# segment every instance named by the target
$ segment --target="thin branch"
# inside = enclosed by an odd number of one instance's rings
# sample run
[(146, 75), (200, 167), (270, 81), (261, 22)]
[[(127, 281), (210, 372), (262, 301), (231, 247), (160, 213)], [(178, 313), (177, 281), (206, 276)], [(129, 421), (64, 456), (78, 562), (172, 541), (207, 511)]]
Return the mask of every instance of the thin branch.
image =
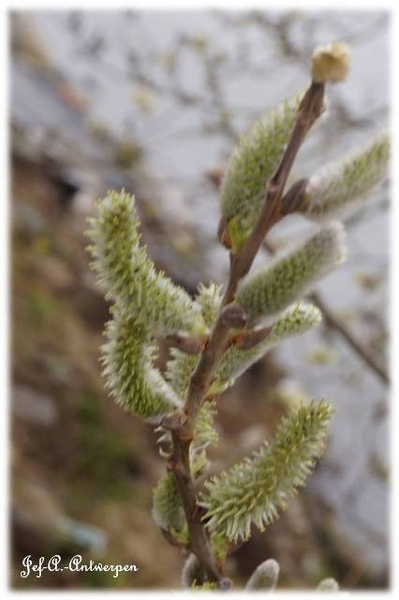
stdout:
[(300, 104), (297, 119), (279, 167), (266, 185), (265, 200), (259, 219), (252, 233), (240, 251), (236, 254), (230, 253), (230, 269), (229, 280), (218, 317), (200, 359), (197, 367), (191, 377), (186, 399), (182, 411), (177, 415), (165, 420), (163, 425), (171, 429), (172, 433), (173, 448), (169, 466), (174, 474), (186, 516), (190, 535), (190, 550), (199, 558), (210, 580), (218, 582), (219, 586), (225, 581), (217, 563), (197, 505), (197, 498), (190, 470), (189, 451), (194, 432), (194, 426), (198, 412), (210, 386), (217, 366), (226, 346), (230, 328), (224, 317), (223, 310), (234, 298), (239, 280), (249, 271), (267, 233), (276, 222), (283, 216), (282, 201), (285, 186), (296, 156), (309, 130), (324, 110), (324, 84), (312, 81)]
[(330, 310), (320, 296), (320, 295), (315, 292), (309, 296), (314, 304), (318, 306), (322, 312), (325, 319), (329, 326), (339, 332), (349, 345), (356, 353), (372, 370), (381, 380), (386, 385), (390, 385), (390, 380), (389, 376), (383, 367), (376, 362), (374, 358), (360, 342), (353, 333), (348, 330), (341, 320), (336, 317)]
[(190, 470), (189, 450), (190, 444), (190, 440), (182, 440), (178, 431), (172, 431), (173, 451), (168, 463), (168, 468), (174, 472), (176, 482), (186, 516), (190, 534), (190, 540), (191, 548), (203, 566), (208, 576), (211, 580), (218, 581), (222, 580), (220, 572), (205, 529), (201, 520), (201, 516), (196, 497), (194, 485)]

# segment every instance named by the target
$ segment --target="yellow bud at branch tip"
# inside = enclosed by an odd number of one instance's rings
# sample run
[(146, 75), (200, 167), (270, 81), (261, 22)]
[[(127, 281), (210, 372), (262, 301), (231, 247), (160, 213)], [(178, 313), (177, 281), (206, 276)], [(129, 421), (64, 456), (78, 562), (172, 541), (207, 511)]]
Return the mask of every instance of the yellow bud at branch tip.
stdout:
[(346, 44), (342, 43), (331, 43), (327, 45), (316, 48), (312, 58), (311, 73), (312, 79), (317, 82), (328, 82), (337, 83), (345, 80), (349, 72), (350, 56), (350, 51)]

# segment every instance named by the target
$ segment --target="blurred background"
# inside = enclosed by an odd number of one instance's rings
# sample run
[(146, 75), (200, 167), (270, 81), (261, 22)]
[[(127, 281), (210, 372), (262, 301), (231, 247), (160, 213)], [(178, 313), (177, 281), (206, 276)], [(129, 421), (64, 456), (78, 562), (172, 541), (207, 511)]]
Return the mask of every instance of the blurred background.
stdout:
[[(218, 220), (218, 185), (233, 143), (258, 114), (307, 85), (309, 60), (315, 45), (343, 39), (352, 49), (352, 70), (346, 83), (328, 88), (329, 111), (307, 140), (296, 163), (294, 177), (302, 176), (362, 144), (388, 122), (389, 51), (389, 16), (386, 12), (310, 11), (114, 11), (103, 12), (39, 11), (10, 13), (10, 84), (12, 255), (12, 585), (16, 588), (178, 588), (183, 557), (162, 537), (151, 517), (151, 491), (164, 469), (151, 428), (117, 408), (104, 391), (98, 360), (108, 308), (89, 271), (84, 230), (95, 199), (112, 187), (135, 192), (143, 224), (143, 236), (156, 265), (193, 294), (199, 281), (226, 282), (228, 256), (215, 240)], [(226, 572), (241, 587), (258, 564), (270, 556), (281, 562), (281, 588), (313, 588), (322, 577), (334, 576), (346, 589), (385, 588), (389, 585), (388, 456), (387, 294), (389, 183), (382, 185), (363, 209), (348, 221), (349, 261), (318, 286), (316, 300), (326, 313), (322, 327), (283, 344), (256, 365), (219, 400), (220, 446), (212, 451), (216, 469), (253, 449), (273, 432), (281, 415), (305, 397), (330, 398), (337, 408), (326, 454), (307, 485), (280, 519), (262, 534), (257, 533), (230, 558)], [(138, 564), (139, 573), (126, 573), (115, 579), (106, 573), (45, 573), (41, 579), (19, 577), (23, 556), (50, 556), (57, 553), (66, 558), (77, 553), (108, 564)], [(268, 239), (279, 248), (309, 226), (300, 217), (290, 217), (273, 229)], [(256, 262), (268, 260), (266, 251)]]

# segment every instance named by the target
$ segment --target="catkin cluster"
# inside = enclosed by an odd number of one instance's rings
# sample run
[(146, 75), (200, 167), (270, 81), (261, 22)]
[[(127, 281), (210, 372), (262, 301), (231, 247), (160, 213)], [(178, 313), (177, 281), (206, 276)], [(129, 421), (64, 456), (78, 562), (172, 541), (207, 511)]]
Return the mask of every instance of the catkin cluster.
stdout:
[(96, 272), (100, 286), (106, 291), (107, 297), (112, 303), (112, 317), (105, 330), (106, 342), (102, 348), (103, 373), (112, 396), (128, 411), (148, 419), (156, 419), (180, 406), (182, 401), (177, 391), (165, 379), (154, 365), (157, 354), (154, 336), (183, 331), (198, 334), (202, 333), (207, 329), (199, 307), (181, 287), (175, 285), (161, 272), (157, 272), (140, 240), (139, 223), (133, 197), (121, 190), (120, 194), (112, 191), (102, 200), (97, 203), (97, 217), (90, 219), (91, 228), (88, 232), (92, 242), (89, 248), (93, 259), (92, 266)]
[[(323, 169), (292, 188), (285, 205), (281, 198), (281, 219), (290, 211), (322, 224), (304, 239), (288, 247), (255, 274), (250, 273), (239, 282), (232, 302), (224, 307), (221, 287), (215, 284), (200, 285), (194, 299), (154, 267), (141, 240), (134, 197), (124, 192), (111, 192), (97, 204), (97, 215), (90, 220), (90, 230), (92, 266), (111, 306), (111, 318), (106, 327), (101, 359), (108, 389), (117, 402), (128, 411), (158, 425), (160, 452), (171, 458), (172, 435), (162, 418), (173, 411), (187, 418), (186, 402), (192, 374), (201, 361), (200, 349), (205, 347), (223, 319), (226, 327), (223, 349), (199, 409), (186, 455), (185, 474), (194, 487), (209, 467), (208, 446), (217, 443), (216, 398), (252, 365), (284, 340), (317, 326), (321, 320), (320, 309), (300, 300), (316, 283), (346, 260), (345, 228), (337, 219), (352, 213), (386, 176), (390, 152), (389, 137), (384, 131), (355, 154)], [(228, 469), (206, 480), (199, 497), (198, 507), (216, 558), (222, 562), (232, 543), (249, 539), (252, 524), (262, 530), (276, 518), (306, 479), (323, 450), (333, 409), (327, 401), (312, 401), (282, 419), (272, 441)], [(266, 185), (279, 166), (290, 141), (299, 112), (305, 105), (298, 94), (255, 122), (254, 126), (241, 139), (230, 157), (221, 188), (222, 238), (236, 260), (257, 223), (265, 200)], [(190, 520), (194, 516), (184, 511), (174, 464), (170, 461), (165, 475), (158, 482), (153, 493), (153, 517), (163, 532), (179, 546), (192, 551)], [(325, 45), (315, 51), (311, 65), (312, 84), (324, 88), (325, 83), (344, 81), (349, 71), (349, 51), (344, 43)], [(261, 564), (249, 580), (247, 589), (275, 589), (280, 566), (272, 559)], [(215, 587), (215, 582), (207, 581), (203, 566), (197, 555), (190, 554), (183, 569), (182, 582), (185, 587)], [(169, 336), (179, 342), (171, 350), (164, 375), (155, 367), (158, 336)], [(336, 581), (327, 578), (319, 584), (319, 590), (337, 590)]]

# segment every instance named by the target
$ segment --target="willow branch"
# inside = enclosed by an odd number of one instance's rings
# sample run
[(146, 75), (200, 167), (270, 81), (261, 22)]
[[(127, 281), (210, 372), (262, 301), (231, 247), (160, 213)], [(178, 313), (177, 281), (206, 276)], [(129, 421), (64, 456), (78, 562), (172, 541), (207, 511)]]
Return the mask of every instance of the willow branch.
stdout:
[(209, 579), (220, 584), (224, 579), (218, 566), (206, 531), (203, 525), (197, 506), (197, 499), (190, 470), (189, 453), (190, 444), (193, 438), (194, 426), (198, 412), (210, 386), (217, 366), (226, 346), (230, 328), (223, 315), (223, 309), (233, 300), (239, 280), (249, 271), (267, 233), (276, 222), (283, 216), (282, 201), (285, 186), (297, 154), (309, 130), (324, 110), (324, 84), (312, 81), (300, 104), (297, 119), (279, 167), (266, 185), (265, 199), (259, 219), (246, 243), (237, 254), (230, 253), (230, 269), (229, 280), (218, 317), (200, 359), (197, 367), (191, 377), (186, 399), (182, 411), (174, 418), (165, 421), (164, 425), (172, 430), (173, 449), (170, 463), (182, 501), (188, 525), (190, 537), (190, 549), (200, 560)]
[(196, 494), (193, 481), (190, 470), (189, 452), (190, 440), (182, 440), (178, 431), (172, 431), (173, 451), (168, 463), (168, 468), (174, 472), (177, 486), (181, 498), (187, 521), (190, 535), (190, 540), (191, 548), (203, 566), (209, 578), (213, 581), (222, 581), (222, 577), (208, 539), (207, 533), (201, 521), (201, 515), (197, 503)]
[[(237, 254), (230, 254), (230, 260), (231, 264), (229, 282), (222, 303), (222, 309), (233, 300), (239, 280), (248, 272), (261, 245), (267, 233), (276, 222), (282, 217), (282, 199), (285, 185), (297, 154), (310, 128), (324, 110), (324, 84), (312, 81), (300, 105), (296, 122), (285, 152), (277, 170), (266, 186), (265, 201), (258, 221), (248, 240)], [(192, 434), (194, 421), (206, 392), (211, 383), (213, 373), (223, 353), (229, 330), (220, 313), (197, 367), (192, 376), (186, 400), (183, 411), (186, 417), (185, 422), (182, 427), (187, 438), (188, 433)]]

